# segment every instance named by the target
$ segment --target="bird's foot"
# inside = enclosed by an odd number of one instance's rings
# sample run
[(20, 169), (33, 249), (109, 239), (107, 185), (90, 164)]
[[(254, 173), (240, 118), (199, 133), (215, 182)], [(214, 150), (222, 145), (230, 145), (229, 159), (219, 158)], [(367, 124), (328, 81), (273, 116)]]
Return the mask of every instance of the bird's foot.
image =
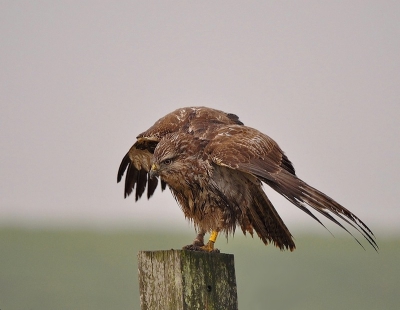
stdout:
[(220, 253), (220, 250), (216, 248), (214, 248), (214, 244), (216, 243), (210, 240), (207, 244), (201, 247), (202, 251), (208, 252), (211, 253)]
[(205, 245), (201, 245), (195, 244), (195, 242), (192, 243), (194, 244), (188, 245), (183, 247), (183, 250), (194, 251), (206, 252), (211, 253), (220, 253), (220, 250), (215, 248), (214, 247), (214, 242), (210, 241)]
[(192, 244), (193, 245), (199, 247), (205, 246), (204, 245), (204, 233), (199, 233), (194, 240)]

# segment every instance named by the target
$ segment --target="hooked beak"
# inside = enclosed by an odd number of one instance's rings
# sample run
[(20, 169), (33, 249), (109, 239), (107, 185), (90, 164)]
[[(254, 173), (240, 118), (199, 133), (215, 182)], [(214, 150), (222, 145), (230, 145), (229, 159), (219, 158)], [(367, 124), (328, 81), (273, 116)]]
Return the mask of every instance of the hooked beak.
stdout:
[(159, 166), (155, 163), (153, 163), (149, 172), (150, 177), (152, 180), (154, 176), (158, 176), (158, 174)]

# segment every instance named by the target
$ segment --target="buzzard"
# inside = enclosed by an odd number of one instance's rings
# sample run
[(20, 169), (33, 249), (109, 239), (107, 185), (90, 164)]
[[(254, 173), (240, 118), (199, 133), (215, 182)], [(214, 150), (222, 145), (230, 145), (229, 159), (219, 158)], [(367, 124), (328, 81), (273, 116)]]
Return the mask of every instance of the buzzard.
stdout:
[[(291, 162), (274, 140), (257, 130), (243, 125), (236, 115), (204, 107), (181, 108), (160, 119), (148, 130), (138, 136), (136, 142), (123, 159), (118, 172), (118, 183), (127, 169), (125, 183), (125, 197), (131, 193), (136, 185), (136, 200), (143, 194), (147, 184), (147, 197), (152, 195), (158, 183), (157, 178), (161, 179), (162, 188), (168, 185), (186, 217), (193, 222), (198, 233), (193, 243), (183, 248), (190, 250), (215, 251), (214, 246), (218, 233), (223, 232), (227, 235), (234, 232), (239, 225), (244, 234), (249, 233), (253, 236), (254, 230), (266, 246), (271, 243), (283, 250), (288, 249), (293, 251), (295, 246), (292, 236), (262, 188), (262, 183), (267, 184), (322, 225), (322, 223), (308, 208), (309, 206), (350, 233), (334, 216), (346, 222), (360, 232), (376, 251), (378, 247), (371, 230), (354, 214), (329, 197), (298, 178)], [(208, 232), (212, 233), (208, 242), (204, 245), (204, 235)]]

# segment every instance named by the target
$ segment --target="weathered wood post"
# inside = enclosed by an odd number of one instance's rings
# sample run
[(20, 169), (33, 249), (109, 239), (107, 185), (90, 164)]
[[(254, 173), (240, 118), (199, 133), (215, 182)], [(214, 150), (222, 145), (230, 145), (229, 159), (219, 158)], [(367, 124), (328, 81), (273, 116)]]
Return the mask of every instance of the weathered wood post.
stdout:
[(238, 310), (236, 282), (234, 266), (234, 256), (231, 254), (209, 253), (198, 252), (179, 250), (170, 250), (166, 251), (142, 251), (138, 253), (138, 263), (141, 309), (144, 310), (217, 310)]

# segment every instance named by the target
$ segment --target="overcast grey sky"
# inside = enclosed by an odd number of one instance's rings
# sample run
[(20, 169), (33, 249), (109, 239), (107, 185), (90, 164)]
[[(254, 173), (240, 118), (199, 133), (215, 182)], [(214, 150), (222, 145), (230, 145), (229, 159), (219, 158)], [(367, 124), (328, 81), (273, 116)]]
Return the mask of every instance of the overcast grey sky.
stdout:
[[(123, 200), (123, 185), (115, 183), (119, 163), (139, 133), (145, 130), (163, 115), (179, 107), (203, 105), (238, 114), (246, 125), (257, 128), (275, 139), (294, 163), (298, 176), (335, 199), (354, 212), (374, 230), (390, 229), (399, 231), (400, 138), (400, 10), (398, 1), (364, 1), (357, 1), (39, 1), (0, 1), (0, 143), (1, 147), (0, 176), (0, 223), (19, 222), (29, 224), (61, 225), (77, 222), (101, 225), (131, 223), (132, 227), (168, 224), (185, 230), (189, 227), (170, 193), (157, 190), (155, 197), (134, 202), (134, 197)], [(281, 197), (266, 190), (289, 227), (320, 227)]]

